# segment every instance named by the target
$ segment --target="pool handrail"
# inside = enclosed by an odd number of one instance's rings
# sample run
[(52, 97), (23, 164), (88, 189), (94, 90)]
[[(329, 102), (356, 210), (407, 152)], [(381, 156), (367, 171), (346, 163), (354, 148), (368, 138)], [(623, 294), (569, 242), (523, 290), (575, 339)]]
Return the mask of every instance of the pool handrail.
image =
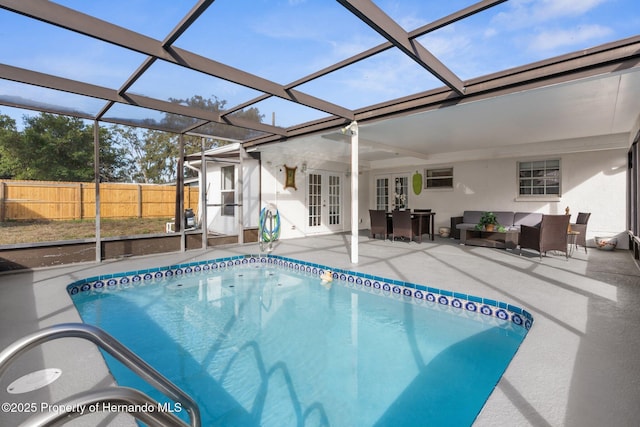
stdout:
[[(193, 399), (155, 369), (113, 337), (101, 329), (94, 326), (82, 323), (63, 323), (48, 327), (32, 333), (17, 340), (11, 344), (0, 353), (0, 378), (14, 360), (27, 351), (43, 343), (61, 338), (80, 338), (88, 340), (104, 350), (168, 397), (181, 404), (188, 412), (190, 417), (190, 427), (201, 427), (201, 418), (199, 408)], [(121, 387), (113, 388), (117, 390), (133, 390)], [(126, 392), (127, 397), (134, 397), (130, 393)], [(79, 394), (71, 398), (80, 398)], [(138, 400), (141, 396), (135, 396)]]

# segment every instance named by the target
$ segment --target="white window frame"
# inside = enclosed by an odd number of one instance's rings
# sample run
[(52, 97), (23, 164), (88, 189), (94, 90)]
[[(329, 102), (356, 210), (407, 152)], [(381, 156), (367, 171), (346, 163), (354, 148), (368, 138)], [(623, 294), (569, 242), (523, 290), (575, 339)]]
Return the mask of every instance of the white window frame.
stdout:
[[(454, 188), (454, 167), (440, 167), (434, 168), (424, 169), (424, 179), (423, 188), (430, 190), (450, 190)], [(435, 183), (443, 182), (450, 179), (451, 185), (432, 185)], [(429, 176), (434, 174), (435, 172), (438, 176)], [(440, 175), (440, 173), (448, 173), (445, 175)]]
[[(562, 195), (562, 163), (560, 158), (547, 158), (549, 159), (517, 161), (516, 172), (516, 178), (517, 198), (529, 200), (537, 198), (540, 199), (559, 199)], [(557, 182), (557, 193), (547, 191), (556, 187), (555, 185), (549, 185), (549, 183), (554, 183)], [(523, 188), (528, 188), (531, 190), (529, 194), (521, 192)], [(542, 192), (534, 193), (535, 189), (542, 190)], [(526, 176), (523, 172), (530, 172), (530, 176)], [(529, 185), (526, 185), (526, 181), (529, 181)]]

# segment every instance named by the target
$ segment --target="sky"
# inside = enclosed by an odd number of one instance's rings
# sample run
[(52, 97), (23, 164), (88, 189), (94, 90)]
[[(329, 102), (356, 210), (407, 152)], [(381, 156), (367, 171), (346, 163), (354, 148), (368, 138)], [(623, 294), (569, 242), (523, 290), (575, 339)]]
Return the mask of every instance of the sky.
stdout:
[[(386, 41), (334, 0), (217, 0), (178, 40), (175, 45), (281, 84), (286, 84)], [(495, 72), (637, 35), (640, 28), (640, 0), (511, 0), (474, 16), (418, 38), (423, 45), (464, 81)], [(0, 62), (115, 89), (119, 88), (145, 59), (143, 55), (0, 10), (0, 35), (5, 42), (0, 50)], [(393, 49), (298, 87), (301, 91), (351, 109), (355, 109), (438, 87), (443, 84), (406, 56)], [(194, 5), (196, 0), (58, 0), (59, 4), (113, 23), (161, 41)], [(256, 97), (259, 92), (158, 60), (145, 76), (131, 87), (132, 92), (161, 99), (185, 99), (195, 95), (219, 98), (230, 107)], [(374, 3), (408, 32), (476, 2), (471, 1), (378, 0)], [(67, 104), (94, 115), (104, 106), (102, 101), (0, 80), (0, 98), (20, 97), (56, 105)], [(320, 112), (279, 99), (272, 99), (256, 105), (269, 123), (274, 112), (277, 124), (285, 127), (326, 116)], [(114, 116), (152, 117), (155, 113), (122, 106), (109, 112)], [(0, 113), (14, 117), (20, 127), (22, 115), (35, 113), (0, 106)]]

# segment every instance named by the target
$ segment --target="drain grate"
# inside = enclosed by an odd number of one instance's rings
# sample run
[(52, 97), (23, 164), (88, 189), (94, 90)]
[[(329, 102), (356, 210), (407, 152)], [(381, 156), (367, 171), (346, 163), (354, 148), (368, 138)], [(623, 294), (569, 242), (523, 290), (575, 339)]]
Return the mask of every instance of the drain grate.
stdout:
[(60, 377), (62, 373), (62, 370), (57, 368), (49, 368), (27, 374), (13, 381), (7, 388), (7, 392), (11, 394), (20, 394), (36, 390), (46, 386), (52, 383)]

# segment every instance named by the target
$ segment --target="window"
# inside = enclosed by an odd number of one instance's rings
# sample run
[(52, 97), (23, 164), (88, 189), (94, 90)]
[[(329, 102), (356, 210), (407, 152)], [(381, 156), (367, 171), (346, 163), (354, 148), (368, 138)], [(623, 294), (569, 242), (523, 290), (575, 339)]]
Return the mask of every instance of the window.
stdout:
[(524, 196), (555, 195), (560, 196), (560, 160), (557, 159), (553, 160), (548, 160), (528, 162), (518, 162), (519, 190), (519, 195)]
[(234, 216), (235, 210), (235, 166), (227, 166), (221, 168), (221, 197), (223, 206), (222, 207), (222, 216)]
[(427, 189), (444, 188), (453, 189), (453, 168), (428, 169), (425, 169), (425, 177), (424, 188)]

